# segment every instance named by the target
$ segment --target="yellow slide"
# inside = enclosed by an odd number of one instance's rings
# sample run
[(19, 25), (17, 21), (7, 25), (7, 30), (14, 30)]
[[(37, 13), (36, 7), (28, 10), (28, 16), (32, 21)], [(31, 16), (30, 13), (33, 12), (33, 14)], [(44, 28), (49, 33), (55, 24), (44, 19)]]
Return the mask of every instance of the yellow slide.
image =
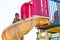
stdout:
[[(50, 25), (50, 22), (48, 17), (43, 17), (37, 16), (39, 17), (35, 16), (37, 17), (26, 18), (28, 19), (22, 20), (11, 25), (2, 32), (2, 39), (5, 40), (21, 40), (21, 38), (31, 30), (34, 26), (42, 28), (45, 28), (46, 27), (45, 24), (48, 25)], [(24, 40), (24, 39), (23, 38), (23, 40)]]

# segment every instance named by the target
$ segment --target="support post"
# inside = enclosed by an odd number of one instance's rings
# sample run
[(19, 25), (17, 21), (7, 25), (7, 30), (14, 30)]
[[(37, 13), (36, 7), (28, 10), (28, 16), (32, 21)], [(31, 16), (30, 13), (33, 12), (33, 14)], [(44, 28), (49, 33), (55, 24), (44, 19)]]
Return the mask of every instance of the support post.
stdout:
[(60, 40), (60, 31), (59, 33), (59, 40)]
[(39, 39), (42, 40), (42, 34), (43, 33), (39, 32)]
[(50, 39), (48, 40), (52, 40), (52, 33), (50, 33), (50, 38), (49, 36)]
[(41, 37), (40, 28), (37, 28), (38, 32), (37, 30), (37, 40), (42, 40), (40, 39)]
[(38, 32), (37, 30), (37, 36), (36, 40), (39, 40), (38, 36), (39, 32), (39, 29), (37, 27)]
[(45, 31), (45, 35), (46, 39), (44, 40), (49, 40), (48, 33), (49, 32)]

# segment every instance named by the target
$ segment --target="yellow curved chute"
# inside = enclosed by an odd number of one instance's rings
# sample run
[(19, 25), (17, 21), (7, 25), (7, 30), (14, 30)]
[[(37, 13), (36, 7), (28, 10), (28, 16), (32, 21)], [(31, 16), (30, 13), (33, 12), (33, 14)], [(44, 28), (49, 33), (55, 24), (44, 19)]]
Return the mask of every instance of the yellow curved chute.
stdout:
[(44, 17), (38, 16), (40, 17), (35, 16), (37, 17), (28, 18), (24, 20), (22, 20), (13, 24), (9, 26), (7, 26), (9, 27), (5, 29), (2, 33), (2, 39), (5, 40), (21, 40), (21, 36), (22, 37), (26, 34), (35, 26), (35, 27), (44, 28), (46, 27), (45, 24), (50, 25), (50, 22), (48, 17)]

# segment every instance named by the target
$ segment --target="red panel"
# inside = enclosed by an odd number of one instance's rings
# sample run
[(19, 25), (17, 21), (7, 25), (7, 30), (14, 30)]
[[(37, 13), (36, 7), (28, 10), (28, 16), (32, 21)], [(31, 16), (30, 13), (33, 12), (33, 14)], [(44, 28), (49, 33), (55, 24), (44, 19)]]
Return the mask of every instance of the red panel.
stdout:
[(34, 14), (32, 15), (36, 15), (45, 16), (49, 17), (49, 13), (48, 6), (48, 0), (32, 0), (33, 2), (33, 6), (32, 4), (33, 8), (33, 12)]
[(44, 5), (43, 3), (44, 7), (43, 5), (44, 9), (44, 16), (49, 16), (48, 9), (48, 0), (43, 1)]
[(32, 4), (33, 8), (33, 15), (37, 15), (42, 16), (42, 12), (41, 5), (41, 0), (32, 0), (33, 2), (33, 6)]
[(32, 14), (32, 4), (29, 3), (29, 17), (30, 17), (34, 16)]
[(48, 6), (48, 0), (46, 0), (46, 10), (48, 18), (49, 16), (49, 6), (48, 8), (49, 4)]
[(49, 17), (49, 13), (48, 6), (48, 0), (42, 0), (43, 8), (43, 16), (45, 16)]
[(28, 18), (32, 16), (32, 4), (29, 3), (31, 2), (27, 3), (24, 3), (21, 8), (21, 19), (23, 19)]
[[(48, 10), (48, 0), (32, 0), (33, 1), (33, 4), (30, 3), (30, 2), (29, 3), (25, 3), (22, 5), (22, 7), (21, 7), (21, 17), (22, 19), (31, 17), (32, 15), (46, 16), (49, 17), (49, 10)], [(33, 14), (32, 14), (32, 11), (33, 11)], [(34, 7), (32, 8), (32, 7)], [(33, 10), (32, 10), (33, 9)]]

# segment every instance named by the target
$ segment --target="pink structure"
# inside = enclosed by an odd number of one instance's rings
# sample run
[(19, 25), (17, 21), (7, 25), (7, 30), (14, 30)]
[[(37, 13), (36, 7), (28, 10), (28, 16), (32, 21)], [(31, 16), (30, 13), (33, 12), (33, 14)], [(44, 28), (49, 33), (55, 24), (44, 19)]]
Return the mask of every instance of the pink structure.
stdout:
[(29, 3), (24, 3), (21, 8), (21, 19), (23, 19), (28, 18), (32, 16), (32, 5), (29, 1)]
[(44, 16), (45, 17), (49, 17), (49, 13), (48, 4), (48, 0), (32, 0), (32, 4), (31, 2), (25, 3), (22, 5), (21, 10), (21, 19), (29, 18), (30, 17), (34, 15)]
[(33, 2), (33, 6), (32, 4), (33, 10), (33, 15), (45, 16), (49, 17), (49, 13), (48, 4), (48, 0), (32, 0)]

